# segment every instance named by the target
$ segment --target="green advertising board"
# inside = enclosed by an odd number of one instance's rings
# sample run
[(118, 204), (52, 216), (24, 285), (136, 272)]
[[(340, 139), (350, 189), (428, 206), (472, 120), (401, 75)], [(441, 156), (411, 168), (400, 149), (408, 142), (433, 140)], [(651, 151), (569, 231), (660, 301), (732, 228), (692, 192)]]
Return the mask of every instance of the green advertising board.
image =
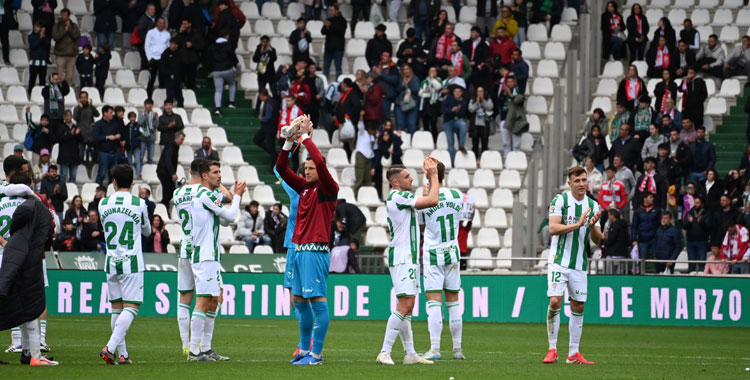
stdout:
[[(750, 326), (750, 307), (743, 300), (750, 300), (750, 280), (740, 278), (645, 276), (589, 276), (588, 281), (588, 298), (585, 311), (586, 323), (701, 326)], [(470, 275), (462, 277), (462, 290), (460, 298), (464, 321), (505, 322), (545, 322), (548, 301), (546, 295), (546, 277), (529, 275)], [(224, 273), (223, 278), (225, 285), (221, 316), (235, 318), (293, 318), (288, 291), (283, 288), (283, 275), (268, 273)], [(334, 319), (386, 320), (397, 303), (389, 275), (336, 275), (329, 275), (328, 288), (329, 308)], [(101, 271), (53, 270), (48, 272), (50, 283), (47, 293), (48, 312), (55, 315), (105, 315), (110, 311), (106, 296), (105, 274)], [(177, 304), (176, 272), (160, 272), (153, 271), (145, 273), (144, 300), (139, 315), (152, 316), (175, 316)], [(426, 320), (425, 295), (420, 293), (413, 315), (416, 320)], [(563, 322), (570, 314), (570, 308), (566, 301), (563, 312)]]
[[(224, 272), (280, 273), (285, 272), (286, 254), (264, 254), (260, 255), (240, 254), (222, 254), (221, 263)], [(90, 270), (104, 270), (105, 254), (93, 252), (57, 252), (61, 269)], [(158, 271), (177, 272), (178, 258), (176, 254), (164, 253), (143, 253), (146, 271)]]

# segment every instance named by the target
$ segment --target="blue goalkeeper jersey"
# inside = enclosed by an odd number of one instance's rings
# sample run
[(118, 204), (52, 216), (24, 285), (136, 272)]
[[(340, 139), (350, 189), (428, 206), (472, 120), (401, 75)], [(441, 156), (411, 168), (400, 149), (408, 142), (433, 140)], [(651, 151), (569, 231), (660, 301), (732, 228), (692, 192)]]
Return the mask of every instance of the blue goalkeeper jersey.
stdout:
[[(294, 248), (297, 246), (292, 241), (293, 236), (296, 223), (297, 215), (297, 208), (299, 200), (299, 194), (293, 189), (284, 181), (282, 179), (282, 186), (290, 198), (289, 213), (285, 235), (284, 246), (286, 248)], [(279, 179), (279, 174), (274, 166), (274, 172)]]

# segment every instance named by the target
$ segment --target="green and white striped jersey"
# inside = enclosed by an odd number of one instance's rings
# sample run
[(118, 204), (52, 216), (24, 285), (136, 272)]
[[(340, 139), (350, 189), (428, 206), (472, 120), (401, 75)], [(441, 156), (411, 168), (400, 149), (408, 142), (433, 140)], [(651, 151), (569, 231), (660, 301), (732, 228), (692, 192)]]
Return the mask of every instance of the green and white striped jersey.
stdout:
[(400, 191), (392, 190), (386, 199), (387, 217), (391, 240), (388, 248), (386, 251), (389, 267), (405, 263), (418, 264), (418, 251), (420, 235), (417, 227), (416, 208), (416, 199), (415, 195), (407, 191)]
[[(587, 270), (587, 257), (585, 251), (586, 245), (589, 244), (590, 227), (587, 222), (583, 227), (570, 232), (564, 235), (553, 235), (551, 239), (551, 250), (548, 259), (548, 263), (555, 264), (577, 270)], [(585, 210), (589, 209), (589, 218), (593, 217), (599, 210), (598, 202), (587, 196), (580, 201), (576, 200), (570, 191), (557, 195), (552, 202), (549, 209), (549, 216), (562, 216), (562, 224), (567, 225), (578, 223)]]
[(191, 185), (186, 185), (179, 188), (174, 191), (173, 196), (174, 207), (176, 208), (181, 228), (180, 245), (179, 253), (178, 254), (180, 259), (187, 259), (191, 258), (193, 249), (192, 246), (192, 237), (191, 233), (192, 227), (191, 215), (192, 203), (195, 195), (196, 195), (201, 184), (195, 184)]
[[(10, 241), (10, 233), (9, 231), (13, 213), (15, 212), (16, 208), (26, 201), (26, 198), (14, 196), (0, 196), (0, 234), (6, 241)], [(0, 254), (4, 251), (4, 247), (0, 246)]]
[(239, 210), (240, 196), (235, 194), (232, 200), (231, 206), (225, 208), (222, 202), (222, 195), (212, 191), (200, 184), (196, 194), (193, 199), (190, 214), (192, 225), (191, 233), (192, 239), (192, 262), (196, 263), (204, 261), (220, 261), (220, 254), (219, 231), (220, 225), (227, 225), (232, 222), (239, 214)]
[(123, 190), (106, 197), (101, 200), (98, 208), (102, 225), (104, 230), (106, 250), (105, 273), (110, 274), (127, 274), (141, 272), (145, 270), (142, 251), (142, 236), (149, 236), (151, 232), (151, 225), (148, 215), (146, 204), (139, 198)]
[(463, 195), (460, 191), (446, 188), (441, 188), (439, 192), (439, 202), (436, 206), (418, 211), (419, 224), (424, 225), (423, 261), (425, 265), (450, 265), (459, 261), (458, 233), (463, 205)]

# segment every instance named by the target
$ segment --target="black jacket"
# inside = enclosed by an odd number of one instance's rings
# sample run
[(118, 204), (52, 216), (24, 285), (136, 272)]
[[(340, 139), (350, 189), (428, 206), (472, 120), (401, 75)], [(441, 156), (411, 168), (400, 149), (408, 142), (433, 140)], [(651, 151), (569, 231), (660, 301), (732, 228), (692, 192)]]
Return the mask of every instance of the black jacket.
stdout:
[(32, 151), (38, 154), (40, 153), (42, 149), (46, 149), (51, 150), (53, 143), (55, 139), (55, 132), (54, 125), (50, 124), (46, 126), (48, 133), (44, 133), (41, 124), (36, 124), (28, 120), (28, 113), (27, 115), (27, 125), (37, 133), (39, 133), (35, 139), (32, 146)]
[(96, 147), (99, 152), (114, 153), (118, 151), (119, 147), (119, 142), (116, 140), (108, 140), (106, 136), (112, 136), (120, 133), (120, 129), (119, 122), (114, 118), (109, 122), (102, 118), (94, 124), (94, 140), (96, 143)]
[(344, 199), (339, 199), (337, 203), (335, 214), (337, 219), (346, 218), (347, 222), (347, 230), (352, 234), (356, 232), (366, 223), (366, 219), (364, 215), (360, 209), (356, 206), (352, 204), (347, 203)]
[(214, 35), (212, 36), (219, 37), (217, 34), (224, 30), (228, 30), (230, 32), (229, 36), (229, 40), (234, 50), (236, 48), (239, 38), (239, 33), (240, 27), (238, 21), (236, 17), (232, 12), (231, 7), (228, 7), (223, 11), (219, 13), (219, 16), (213, 29)]
[[(97, 244), (104, 244), (104, 232), (101, 223), (91, 224), (93, 223), (87, 223), (83, 225), (81, 233), (81, 238), (79, 242), (79, 248), (84, 251), (88, 252), (97, 250)], [(96, 237), (92, 237), (92, 232), (99, 232), (99, 235)]]
[(627, 37), (627, 42), (636, 42), (636, 38), (643, 36), (645, 37), (643, 43), (646, 43), (648, 40), (649, 24), (645, 14), (641, 14), (641, 34), (638, 34), (636, 17), (631, 11), (631, 15), (626, 19), (627, 32), (628, 36)]
[(657, 27), (653, 34), (650, 45), (653, 46), (658, 43), (659, 36), (663, 34), (666, 40), (668, 46), (677, 46), (676, 35), (675, 31), (670, 24), (668, 28), (663, 28)]
[(608, 150), (605, 137), (601, 134), (597, 140), (593, 135), (589, 134), (580, 145), (583, 158), (585, 159), (585, 156), (594, 155), (594, 163), (597, 165), (603, 163), (608, 156)]
[[(159, 123), (157, 129), (161, 132), (159, 144), (164, 145), (174, 141), (176, 133), (184, 129), (184, 125), (180, 115), (173, 112), (170, 114), (168, 114), (166, 112), (159, 116)], [(170, 128), (169, 125), (173, 120), (176, 124)]]
[(622, 155), (624, 165), (630, 169), (630, 170), (635, 172), (634, 167), (640, 162), (641, 156), (641, 149), (638, 143), (633, 137), (630, 137), (623, 145), (621, 138), (618, 138), (613, 142), (609, 152), (609, 164), (613, 166), (614, 157), (618, 155)]
[[(407, 9), (407, 17), (416, 19), (419, 15), (419, 7), (420, 2), (424, 1), (427, 9), (426, 19), (430, 21), (439, 14), (440, 6), (440, 2), (436, 0), (417, 0), (410, 2), (410, 3)], [(477, 15), (479, 15), (480, 9), (479, 4), (477, 7)], [(492, 5), (495, 7), (495, 13), (493, 16), (497, 15), (496, 5)], [(479, 0), (481, 4), (484, 0)], [(484, 7), (480, 8), (484, 10)]]
[(173, 140), (172, 140), (163, 147), (160, 158), (158, 163), (156, 172), (159, 177), (170, 177), (176, 173), (178, 162), (178, 158), (179, 146), (176, 145)]
[(94, 74), (94, 67), (96, 58), (92, 54), (86, 55), (82, 53), (77, 56), (76, 62), (76, 68), (77, 72), (81, 75), (85, 75), (91, 78)]
[(158, 72), (159, 76), (160, 87), (165, 88), (176, 88), (180, 86), (181, 80), (181, 61), (179, 55), (179, 50), (174, 51), (168, 47), (162, 54), (159, 63), (159, 68)]
[(331, 23), (330, 28), (322, 27), (321, 32), (325, 36), (324, 51), (344, 51), (345, 47), (345, 34), (347, 26), (346, 20), (340, 15), (328, 19)]
[[(667, 192), (665, 186), (665, 180), (658, 172), (654, 174), (654, 180), (656, 183), (656, 193), (654, 197), (654, 204), (656, 208), (666, 209)], [(633, 203), (633, 208), (638, 209), (641, 205), (642, 199), (648, 191), (647, 187), (643, 192), (639, 190), (641, 184), (645, 177), (645, 174), (641, 174), (638, 178), (635, 185)]]
[(299, 48), (299, 41), (302, 39), (301, 34), (301, 30), (297, 28), (290, 34), (289, 41), (293, 48), (292, 55), (292, 62), (295, 63), (302, 60), (305, 61), (310, 61), (310, 47), (312, 42), (312, 38), (308, 30), (304, 37), (308, 44), (307, 50), (303, 52)]
[[(651, 75), (659, 79), (664, 68), (656, 68), (655, 65), (657, 55), (658, 45), (648, 49), (645, 59), (647, 63), (650, 70), (658, 70), (658, 73), (651, 73), (654, 74), (659, 74), (657, 75)], [(670, 61), (669, 66), (670, 72), (673, 73), (679, 66), (680, 62), (677, 47), (665, 46), (668, 51)]]
[(98, 33), (108, 33), (117, 31), (116, 13), (115, 0), (94, 0), (94, 17), (95, 15), (94, 31)]
[(343, 93), (341, 99), (345, 100), (337, 109), (336, 117), (340, 124), (343, 125), (345, 121), (345, 115), (348, 115), (351, 121), (356, 128), (360, 118), (360, 112), (362, 109), (362, 97), (358, 87), (354, 86), (345, 99)]
[(727, 211), (721, 210), (720, 209), (715, 211), (711, 214), (711, 223), (712, 227), (709, 239), (709, 244), (714, 244), (721, 245), (727, 231), (724, 226), (727, 221), (737, 221), (741, 214), (736, 210), (731, 208)]
[[(686, 241), (708, 242), (709, 237), (712, 226), (711, 214), (703, 208), (699, 209), (693, 207), (688, 213), (686, 218), (682, 222), (683, 229), (686, 231)], [(690, 221), (690, 217), (692, 217), (692, 222)]]
[(210, 55), (212, 59), (214, 71), (225, 71), (234, 67), (239, 62), (230, 42), (215, 42), (210, 49)]
[(366, 46), (365, 57), (369, 68), (377, 65), (380, 61), (382, 53), (388, 51), (392, 56), (393, 50), (392, 44), (384, 33), (383, 37), (379, 37), (375, 36), (369, 40)]
[(704, 206), (706, 210), (711, 212), (721, 209), (720, 202), (721, 197), (724, 193), (724, 185), (721, 180), (716, 179), (714, 183), (707, 192), (706, 187), (705, 180), (700, 183), (696, 184), (697, 190), (699, 193), (704, 195)]
[(0, 272), (0, 330), (7, 330), (38, 318), (44, 310), (46, 305), (42, 263), (45, 247), (51, 235), (52, 229), (52, 219), (48, 209), (43, 203), (34, 197), (21, 204), (15, 211), (10, 222), (10, 234), (12, 238), (5, 247)]
[(610, 228), (606, 238), (602, 243), (602, 247), (606, 249), (605, 253), (607, 257), (629, 257), (629, 252), (630, 242), (627, 225), (625, 221), (621, 219), (617, 219), (615, 222), (610, 224)]
[[(483, 16), (490, 16), (497, 17), (499, 13), (498, 10), (498, 1), (487, 0), (478, 0), (476, 4), (476, 14), (478, 17)], [(485, 15), (486, 9), (486, 1), (490, 1), (490, 13), (487, 15)], [(513, 3), (515, 2), (510, 2)]]
[[(188, 65), (195, 65), (199, 63), (201, 58), (201, 53), (204, 49), (205, 45), (205, 41), (201, 32), (192, 26), (190, 30), (180, 33), (176, 37), (179, 45), (178, 52), (180, 59), (180, 63)], [(190, 47), (185, 46), (187, 42), (191, 43)]]
[(132, 33), (138, 22), (141, 15), (143, 15), (146, 9), (147, 0), (135, 0), (133, 7), (129, 7), (130, 1), (120, 1), (120, 14), (122, 17), (122, 33)]
[(668, 84), (663, 81), (658, 82), (654, 90), (654, 95), (656, 99), (656, 103), (654, 108), (657, 113), (661, 113), (662, 99), (666, 91), (669, 90), (670, 92), (670, 96), (673, 100), (676, 108), (677, 104), (677, 86), (675, 82), (671, 80)]
[(261, 79), (262, 78), (269, 82), (274, 80), (275, 76), (275, 71), (274, 66), (277, 56), (275, 48), (269, 45), (269, 49), (265, 52), (261, 52), (261, 45), (259, 44), (256, 48), (253, 55), (252, 60), (253, 62), (258, 63), (262, 61), (266, 61), (267, 65), (263, 74), (258, 72), (258, 78)]
[(530, 23), (540, 23), (544, 22), (547, 15), (551, 15), (550, 25), (554, 26), (560, 22), (563, 8), (563, 0), (553, 0), (551, 12), (547, 13), (542, 11), (541, 8), (543, 1), (535, 1), (532, 8), (530, 20)]
[[(67, 188), (65, 183), (61, 181), (59, 175), (54, 178), (48, 175), (45, 175), (41, 182), (40, 193), (46, 195), (57, 212), (62, 213), (64, 203), (68, 197)], [(54, 189), (56, 185), (60, 185), (59, 192), (55, 195)]]
[[(408, 60), (424, 56), (424, 46), (422, 40), (419, 38), (415, 37), (413, 41), (409, 41), (409, 39), (404, 39), (402, 43), (399, 46), (397, 51), (396, 56), (400, 64), (405, 63), (410, 63)], [(411, 52), (407, 52), (410, 48)]]
[[(50, 46), (50, 38), (48, 35), (43, 38), (37, 33), (32, 33), (28, 36), (29, 48), (29, 60), (45, 60), (49, 58)], [(7, 4), (11, 2), (6, 2)], [(6, 9), (6, 14), (8, 12)], [(3, 24), (5, 21), (3, 19)]]
[(128, 123), (122, 129), (121, 134), (121, 140), (125, 141), (125, 150), (130, 151), (134, 149), (140, 147), (140, 126), (137, 122), (132, 124)]
[(685, 53), (685, 56), (686, 66), (681, 66), (680, 61), (680, 54), (681, 54), (678, 49), (677, 54), (677, 61), (678, 59), (677, 66), (678, 68), (682, 68), (686, 72), (688, 68), (695, 65), (696, 61), (696, 52), (688, 48)]
[(206, 154), (208, 153), (202, 148), (200, 148), (194, 151), (194, 158), (199, 159), (206, 159), (210, 160), (217, 161), (219, 160), (219, 156), (217, 151), (213, 149), (212, 149), (210, 154)]
[[(687, 97), (687, 100), (683, 99), (685, 103), (683, 109), (684, 110), (693, 112), (683, 112), (683, 115), (689, 114), (703, 117), (704, 103), (708, 96), (705, 81), (699, 77), (695, 77), (687, 86), (687, 92), (682, 96)], [(677, 90), (684, 92), (681, 85)], [(693, 119), (694, 123), (698, 123), (699, 121)], [(700, 122), (702, 126), (702, 118)]]
[(82, 137), (80, 133), (74, 135), (73, 131), (78, 129), (76, 125), (69, 126), (63, 123), (64, 124), (59, 125), (56, 131), (56, 141), (60, 144), (57, 163), (61, 165), (76, 165), (80, 164), (80, 160), (79, 143), (82, 142)]
[[(46, 28), (47, 33), (51, 34), (53, 25), (56, 19), (55, 12), (50, 13), (44, 12), (41, 9), (46, 2), (53, 10), (56, 9), (58, 2), (57, 0), (31, 0), (31, 3), (34, 9), (32, 16), (32, 22), (34, 23), (38, 22)], [(5, 3), (13, 3), (9, 1)], [(7, 11), (5, 15), (8, 15)]]
[(482, 38), (480, 42), (474, 50), (474, 56), (472, 60), (472, 51), (473, 41), (470, 39), (465, 40), (461, 45), (461, 50), (469, 59), (474, 62), (472, 73), (473, 74), (479, 64), (484, 63), (488, 60), (489, 54), (489, 48), (484, 39)]
[[(148, 236), (142, 236), (142, 248), (143, 252), (148, 252), (152, 253), (156, 251), (154, 251), (154, 231)], [(167, 253), (167, 247), (170, 241), (170, 238), (167, 230), (162, 228), (161, 233), (161, 245), (162, 253)]]
[(95, 62), (96, 67), (95, 70), (95, 76), (98, 78), (102, 78), (106, 79), (109, 74), (111, 55), (109, 51), (101, 53), (96, 57)]

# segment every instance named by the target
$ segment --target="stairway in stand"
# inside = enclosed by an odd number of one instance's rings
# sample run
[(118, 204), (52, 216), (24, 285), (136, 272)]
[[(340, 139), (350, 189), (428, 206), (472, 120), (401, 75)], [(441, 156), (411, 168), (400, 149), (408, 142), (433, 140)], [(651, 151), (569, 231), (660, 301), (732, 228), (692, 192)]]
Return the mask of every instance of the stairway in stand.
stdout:
[(226, 107), (228, 100), (228, 90), (224, 92), (223, 100), (222, 117), (213, 115), (214, 107), (214, 89), (213, 80), (207, 77), (207, 72), (200, 71), (196, 80), (196, 96), (199, 104), (212, 112), (212, 119), (215, 124), (225, 129), (228, 141), (239, 147), (242, 151), (244, 160), (249, 164), (255, 166), (260, 180), (273, 188), (276, 200), (288, 205), (289, 199), (281, 185), (275, 184), (277, 180), (273, 173), (268, 170), (269, 162), (268, 154), (254, 143), (253, 139), (260, 127), (259, 119), (253, 115), (252, 101), (244, 98), (244, 93), (238, 88), (235, 101), (236, 109)]
[(748, 115), (745, 113), (744, 108), (747, 97), (750, 96), (750, 89), (746, 86), (743, 90), (743, 95), (738, 97), (735, 105), (730, 108), (729, 113), (723, 116), (721, 124), (716, 128), (716, 132), (710, 135), (710, 140), (715, 146), (717, 161), (715, 166), (720, 178), (726, 176), (729, 170), (738, 168), (743, 152), (746, 152), (747, 142), (746, 131), (748, 123)]

